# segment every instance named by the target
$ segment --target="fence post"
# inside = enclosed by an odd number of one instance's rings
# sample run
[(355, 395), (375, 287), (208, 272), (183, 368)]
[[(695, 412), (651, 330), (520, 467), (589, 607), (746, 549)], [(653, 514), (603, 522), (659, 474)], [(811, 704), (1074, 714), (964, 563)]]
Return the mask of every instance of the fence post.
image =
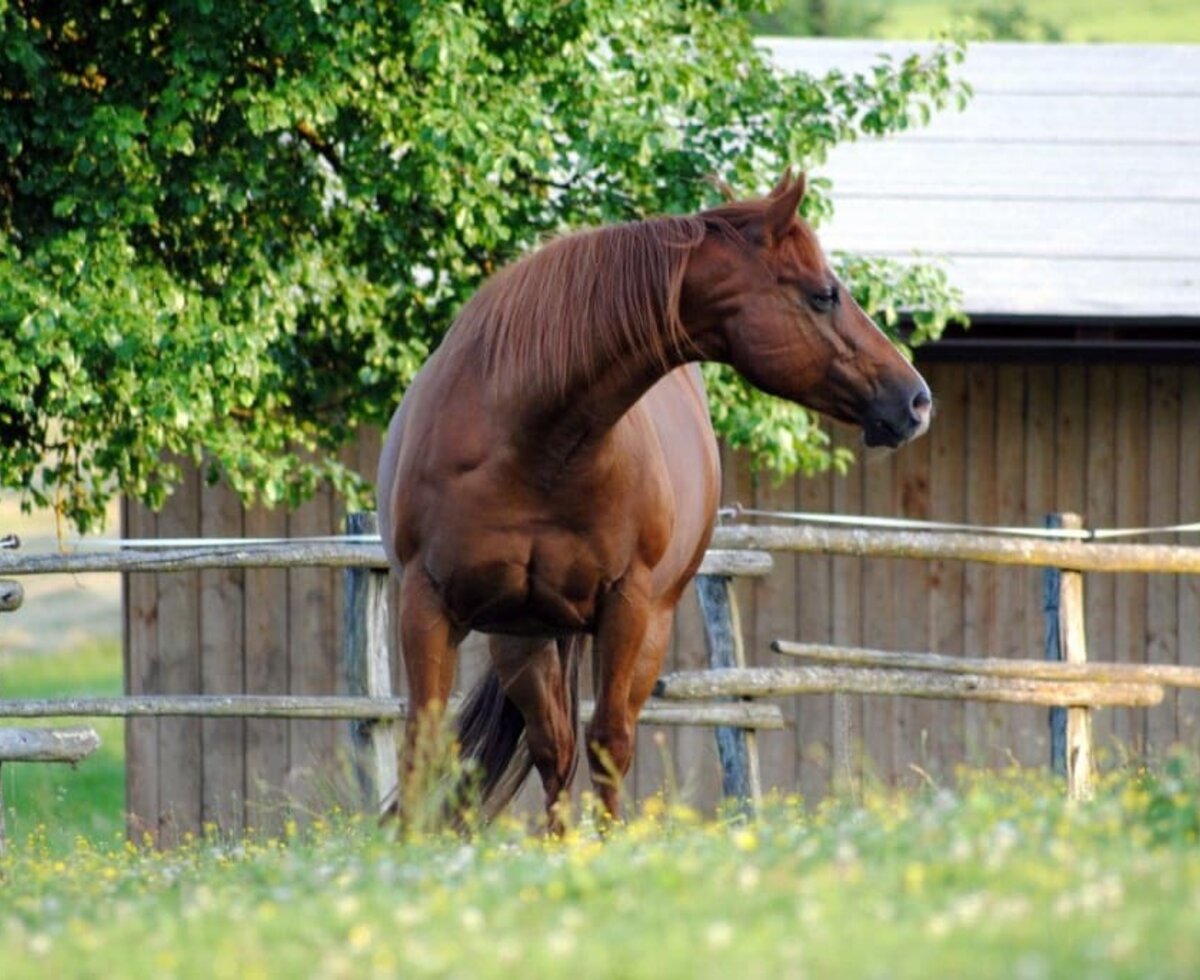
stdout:
[[(1072, 663), (1087, 663), (1084, 611), (1083, 576), (1079, 571), (1064, 569), (1048, 569), (1046, 575), (1045, 593), (1047, 658)], [(1051, 709), (1051, 763), (1055, 771), (1066, 775), (1069, 797), (1074, 800), (1089, 800), (1093, 794), (1092, 723), (1090, 709), (1084, 705)], [(1045, 526), (1079, 530), (1083, 525), (1082, 518), (1076, 513), (1048, 514)]]
[(18, 582), (11, 580), (0, 580), (0, 612), (7, 612), (14, 611), (22, 605), (24, 595), (22, 586)]
[[(1045, 655), (1047, 661), (1063, 661), (1060, 628), (1060, 606), (1061, 570), (1057, 568), (1046, 568), (1044, 572), (1043, 604), (1044, 618)], [(1049, 709), (1050, 765), (1052, 772), (1066, 778), (1066, 707), (1055, 706)], [(1044, 526), (1049, 529), (1057, 529), (1063, 526), (1063, 515), (1059, 513), (1045, 515)]]
[[(694, 581), (704, 624), (710, 667), (715, 669), (746, 666), (737, 606), (730, 577), (722, 575), (697, 575)], [(716, 738), (723, 776), (722, 783), (723, 795), (747, 803), (760, 803), (762, 794), (756, 733), (748, 729), (717, 727)]]
[[(387, 598), (388, 572), (359, 567), (347, 569), (344, 574), (344, 636), (343, 667), (348, 695), (391, 699), (393, 692), (388, 645), (389, 621)], [(364, 719), (350, 722), (351, 756), (364, 808), (378, 811), (383, 800), (395, 787), (398, 779), (395, 730), (392, 720)], [(379, 530), (375, 513), (355, 513), (347, 515), (346, 526), (349, 535), (374, 534)]]

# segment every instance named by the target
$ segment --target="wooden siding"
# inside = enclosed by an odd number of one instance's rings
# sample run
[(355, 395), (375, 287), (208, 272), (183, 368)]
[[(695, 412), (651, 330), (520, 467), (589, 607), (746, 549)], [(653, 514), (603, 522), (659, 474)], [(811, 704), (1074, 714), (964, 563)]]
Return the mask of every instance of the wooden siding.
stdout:
[[(1039, 524), (1050, 510), (1079, 511), (1092, 526), (1195, 521), (1200, 497), (1200, 366), (932, 364), (924, 368), (939, 405), (930, 435), (898, 453), (866, 453), (845, 477), (829, 475), (780, 483), (753, 479), (737, 459), (727, 456), (724, 500), (771, 509), (831, 511), (993, 524)], [(130, 693), (340, 693), (341, 574), (326, 570), (254, 571), (129, 577), (126, 593), (126, 652)], [(946, 563), (782, 556), (768, 581), (738, 587), (748, 658), (763, 665), (777, 660), (767, 647), (776, 638), (1006, 657), (1042, 655), (1042, 577), (1038, 571)], [(294, 808), (301, 813), (341, 798), (346, 786), (342, 728), (331, 722), (136, 720), (128, 724), (128, 801), (136, 826), (167, 842), (212, 820), (228, 826), (275, 827)], [(1035, 709), (880, 698), (823, 696), (786, 699), (787, 730), (760, 735), (765, 784), (819, 799), (848, 770), (892, 782), (945, 777), (960, 763), (1043, 765), (1048, 756), (1047, 713)], [(1086, 582), (1088, 639), (1092, 659), (1200, 664), (1200, 577), (1089, 575)], [(340, 507), (326, 494), (294, 514), (239, 511), (221, 487), (206, 487), (194, 473), (159, 516), (126, 506), (126, 535), (324, 534), (341, 527)], [(673, 782), (684, 797), (706, 807), (715, 801), (720, 779), (711, 731), (643, 728), (629, 788), (643, 797)], [(1096, 712), (1097, 744), (1111, 762), (1134, 750), (1160, 754), (1176, 741), (1200, 746), (1200, 693), (1182, 691), (1159, 708)], [(706, 659), (695, 599), (689, 591), (680, 609), (668, 668), (701, 667)], [(486, 660), (481, 637), (465, 643), (461, 676), (474, 678)], [(379, 439), (371, 434), (346, 457), (372, 476)], [(523, 805), (536, 810), (540, 792), (532, 785), (522, 796)], [(404, 675), (398, 655), (392, 669), (402, 692)]]
[[(905, 260), (917, 255), (942, 258), (971, 313), (1002, 315), (1200, 318), (1200, 155), (1200, 49), (1190, 46), (990, 44), (971, 44), (960, 72), (975, 91), (965, 110), (936, 112), (930, 123), (881, 140), (867, 139), (837, 146), (813, 173), (831, 179), (835, 214), (821, 234), (828, 248)], [(813, 73), (863, 71), (885, 54), (897, 60), (931, 45), (901, 42), (771, 38), (764, 43), (781, 67)]]

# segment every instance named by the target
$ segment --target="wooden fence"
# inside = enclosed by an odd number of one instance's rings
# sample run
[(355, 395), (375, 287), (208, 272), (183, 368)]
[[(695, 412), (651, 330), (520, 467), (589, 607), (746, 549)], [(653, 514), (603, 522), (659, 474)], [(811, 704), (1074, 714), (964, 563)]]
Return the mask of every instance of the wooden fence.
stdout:
[[(1072, 796), (1088, 796), (1093, 765), (1090, 734), (1091, 709), (1107, 706), (1144, 706), (1162, 701), (1164, 685), (1200, 688), (1200, 668), (1147, 664), (1088, 664), (1084, 641), (1082, 571), (1200, 574), (1200, 549), (1159, 545), (1108, 544), (961, 533), (738, 525), (719, 527), (697, 584), (710, 653), (710, 670), (664, 675), (641, 721), (651, 724), (702, 724), (716, 727), (725, 794), (749, 799), (760, 794), (755, 731), (783, 727), (779, 709), (757, 699), (804, 693), (860, 693), (1045, 705), (1063, 709), (1052, 745), (1052, 763), (1066, 771)], [(1047, 650), (1052, 662), (975, 659), (798, 643), (783, 637), (774, 644), (775, 651), (819, 662), (820, 666), (746, 668), (732, 580), (736, 577), (760, 577), (770, 572), (770, 552), (961, 561), (1043, 567), (1055, 602), (1048, 603)], [(214, 695), (0, 702), (0, 718), (74, 715), (351, 718), (349, 738), (363, 802), (375, 806), (395, 782), (395, 742), (390, 723), (406, 713), (403, 700), (393, 697), (386, 641), (385, 564), (380, 547), (369, 543), (320, 542), (297, 544), (280, 543), (107, 554), (0, 556), (0, 573), (16, 575), (66, 571), (176, 571), (201, 568), (340, 567), (347, 570), (344, 670), (350, 697)], [(374, 526), (356, 517), (350, 530), (369, 533)]]
[[(75, 764), (87, 757), (99, 747), (99, 738), (94, 729), (83, 727), (60, 729), (43, 729), (0, 727), (0, 771), (5, 763), (18, 762), (54, 762)], [(13, 612), (21, 607), (24, 596), (22, 585), (12, 580), (0, 580), (0, 612)], [(7, 843), (3, 782), (0, 778), (0, 856), (6, 851)], [(13, 548), (17, 542), (13, 537), (0, 538), (0, 548)]]
[[(176, 695), (0, 700), (0, 718), (95, 717), (347, 719), (347, 752), (353, 768), (359, 804), (376, 810), (396, 784), (396, 743), (392, 725), (407, 715), (406, 699), (394, 696), (389, 664), (386, 560), (379, 544), (331, 540), (290, 542), (285, 539), (270, 543), (257, 542), (73, 554), (6, 555), (0, 558), (0, 572), (11, 574), (181, 572), (201, 569), (334, 567), (346, 570), (342, 665), (346, 695)], [(638, 721), (644, 725), (701, 726), (715, 728), (727, 795), (749, 799), (762, 794), (756, 763), (755, 731), (783, 728), (783, 716), (776, 705), (732, 699), (711, 699), (699, 705), (650, 700)], [(767, 576), (774, 565), (768, 553), (749, 550), (709, 550), (703, 561), (696, 581), (707, 597), (705, 623), (714, 666), (746, 666), (730, 586), (734, 579)], [(356, 537), (375, 533), (374, 515), (350, 515), (347, 531)], [(158, 843), (171, 843), (162, 820), (151, 833)], [(586, 700), (580, 704), (583, 721), (589, 718), (594, 704)]]

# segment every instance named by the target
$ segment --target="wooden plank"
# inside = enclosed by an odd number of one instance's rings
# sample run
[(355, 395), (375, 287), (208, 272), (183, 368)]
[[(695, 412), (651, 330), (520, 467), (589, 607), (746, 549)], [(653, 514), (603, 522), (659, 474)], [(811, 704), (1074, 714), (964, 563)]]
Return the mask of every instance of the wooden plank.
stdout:
[[(1148, 410), (1147, 372), (1145, 365), (1123, 364), (1117, 371), (1115, 448), (1117, 464), (1115, 468), (1116, 483), (1115, 516), (1117, 525), (1125, 527), (1145, 526), (1147, 522)], [(1143, 664), (1146, 659), (1146, 621), (1147, 583), (1145, 575), (1120, 575), (1115, 580), (1116, 627), (1114, 660)], [(1124, 745), (1138, 756), (1143, 754), (1146, 744), (1146, 716), (1143, 711), (1123, 710), (1115, 713), (1114, 727)]]
[[(158, 842), (163, 847), (176, 846), (188, 835), (199, 835), (202, 823), (202, 747), (201, 724), (199, 718), (162, 718), (158, 724), (158, 781), (159, 785)], [(199, 578), (197, 572), (185, 572), (157, 576), (159, 688), (155, 693), (190, 695), (201, 691), (199, 636), (200, 603)], [(165, 537), (197, 537), (200, 532), (200, 477), (197, 467), (185, 463), (182, 467), (180, 484), (158, 517), (158, 533)]]
[(1200, 200), (1167, 202), (1116, 200), (1099, 209), (1094, 201), (1005, 199), (917, 200), (897, 198), (882, 202), (874, 198), (839, 197), (835, 214), (821, 232), (826, 248), (897, 254), (913, 253), (1051, 258), (1078, 257), (1114, 260), (1149, 259), (1192, 264), (1200, 257), (1200, 246), (1193, 233), (1200, 220)]
[[(200, 648), (201, 694), (236, 694), (244, 692), (244, 569), (225, 569), (200, 572)], [(224, 833), (239, 835), (245, 828), (245, 723), (240, 719), (206, 719), (201, 722), (202, 818), (205, 824), (215, 824)], [(236, 538), (244, 535), (243, 508), (237, 495), (224, 480), (203, 490), (201, 498), (200, 536), (214, 538)]]
[[(289, 602), (288, 571), (281, 568), (247, 568), (243, 582), (244, 624), (245, 691), (250, 694), (283, 695), (288, 692)], [(285, 822), (284, 787), (289, 765), (289, 723), (283, 719), (256, 719), (245, 721), (246, 808), (245, 819), (247, 827), (270, 833), (280, 833)], [(285, 537), (287, 530), (287, 515), (281, 507), (273, 510), (258, 506), (247, 511), (244, 517), (245, 534), (254, 537)]]
[(0, 580), (0, 612), (12, 612), (20, 608), (24, 599), (24, 591), (20, 583), (10, 580)]
[[(1088, 707), (1076, 705), (1066, 708), (1065, 759), (1069, 798), (1077, 801), (1093, 798), (1094, 763), (1092, 713)], [(1088, 663), (1084, 617), (1083, 574), (1077, 571), (1063, 570), (1058, 575), (1058, 634), (1063, 662), (1078, 668)], [(1061, 525), (1066, 528), (1081, 528), (1083, 522), (1079, 514), (1062, 514)]]
[[(1004, 526), (1025, 526), (1032, 523), (1026, 508), (1026, 476), (1025, 471), (1028, 410), (1025, 366), (1007, 364), (997, 367), (996, 422), (996, 519)], [(992, 655), (1012, 659), (1028, 657), (1041, 650), (1040, 630), (1037, 645), (1028, 646), (1030, 618), (1037, 619), (1038, 606), (1025, 591), (1027, 568), (1012, 568), (1000, 571), (996, 578), (996, 621), (995, 646), (989, 651)], [(1031, 708), (1006, 711), (994, 707), (989, 710), (989, 729), (994, 749), (1011, 752), (1017, 760), (1027, 765), (1041, 764), (1045, 757), (1044, 714)], [(1041, 514), (1032, 520), (1040, 523)]]
[[(893, 563), (895, 614), (892, 639), (893, 646), (898, 649), (922, 647), (928, 639), (928, 596), (930, 573), (929, 562), (912, 560)], [(896, 730), (893, 739), (893, 765), (897, 780), (911, 784), (916, 778), (914, 766), (926, 773), (938, 767), (931, 758), (929, 745), (932, 730), (937, 723), (937, 705), (903, 698), (895, 702), (893, 708)], [(894, 458), (891, 512), (901, 517), (919, 520), (930, 520), (930, 465), (931, 439), (927, 436), (898, 449)]]
[[(1060, 681), (1076, 680), (1097, 683), (1146, 684), (1185, 689), (1200, 689), (1200, 668), (1162, 664), (1098, 663), (1081, 658), (1073, 661), (1028, 659), (1010, 660), (991, 657), (975, 657), (917, 652), (900, 652), (777, 640), (771, 645), (775, 652), (819, 663), (846, 666), (892, 668), (908, 670), (924, 670), (1002, 678), (1018, 678)], [(1068, 519), (1077, 515), (1058, 515)]]
[[(1099, 364), (1089, 367), (1087, 387), (1085, 479), (1085, 507), (1081, 515), (1086, 527), (1113, 527), (1116, 521), (1116, 467), (1114, 434), (1117, 422), (1116, 403), (1117, 371), (1112, 365)], [(1085, 578), (1085, 589), (1087, 644), (1092, 660), (1111, 663), (1115, 658), (1115, 632), (1116, 628), (1115, 583), (1111, 576), (1090, 575)], [(1094, 736), (1101, 752), (1108, 748), (1114, 733), (1114, 712), (1105, 712), (1094, 718)]]
[[(965, 515), (968, 522), (987, 525), (996, 522), (995, 434), (997, 377), (994, 368), (984, 365), (969, 365), (967, 369), (968, 399), (966, 421), (967, 450), (964, 462), (966, 473)], [(963, 571), (963, 647), (990, 655), (995, 653), (996, 623), (996, 571), (987, 566), (969, 565)], [(965, 757), (968, 764), (979, 765), (997, 761), (992, 754), (987, 711), (979, 706), (969, 704), (964, 708)]]
[[(799, 628), (798, 556), (782, 556), (771, 576), (756, 584), (753, 593), (753, 608), (741, 607), (743, 615), (753, 612), (753, 621), (746, 624), (750, 640), (746, 649), (756, 664), (763, 663), (771, 640), (777, 635), (796, 635)], [(820, 710), (818, 705), (800, 702), (798, 698), (791, 698), (785, 708), (796, 723), (795, 738), (760, 738), (758, 748), (761, 765), (767, 776), (766, 789), (796, 792), (804, 747), (799, 742), (801, 726), (811, 724), (817, 719), (807, 715)], [(798, 509), (797, 500), (799, 478), (780, 482), (768, 474), (761, 474), (754, 489), (754, 506), (761, 510), (794, 511)]]
[[(667, 789), (677, 792), (682, 801), (698, 808), (709, 805), (720, 798), (721, 773), (715, 741), (708, 732), (675, 728), (668, 736), (668, 746), (671, 750), (675, 768), (675, 786)], [(673, 642), (675, 651), (666, 670), (703, 669), (707, 663), (702, 623), (694, 586), (688, 586), (677, 608)]]
[[(1051, 255), (1044, 256), (939, 254), (925, 248), (914, 258), (913, 246), (894, 251), (855, 244), (848, 233), (845, 248), (861, 254), (876, 255), (906, 264), (935, 261), (944, 268), (954, 285), (963, 291), (963, 306), (970, 314), (1000, 314), (1150, 318), (1157, 317), (1193, 317), (1196, 312), (1200, 262), (1190, 259)], [(1038, 336), (1032, 331), (1027, 342), (1014, 349), (1014, 355), (1024, 358), (1037, 350)], [(1128, 283), (1139, 282), (1139, 290), (1129, 290)], [(876, 212), (883, 213), (887, 206), (877, 203)]]
[[(825, 798), (831, 792), (833, 781), (834, 697), (826, 696), (795, 697), (792, 702), (794, 712), (797, 771), (795, 785), (805, 800), (816, 801)], [(832, 638), (833, 576), (832, 559), (822, 556), (781, 556), (776, 574), (787, 568), (787, 557), (792, 557), (796, 637), (827, 642)], [(796, 506), (802, 511), (830, 512), (834, 508), (833, 491), (834, 474), (827, 472), (808, 478), (799, 475), (795, 480)], [(781, 623), (786, 623), (785, 617), (780, 616)]]
[[(741, 636), (741, 623), (731, 581), (723, 577), (699, 576), (695, 581), (695, 588), (704, 622), (710, 669), (745, 668), (745, 654)], [(722, 766), (722, 796), (743, 802), (759, 803), (763, 794), (756, 747), (751, 741), (751, 735), (742, 729), (722, 727), (715, 732)]]
[[(334, 572), (325, 568), (294, 569), (289, 572), (288, 605), (289, 631), (289, 693), (297, 695), (329, 695), (338, 689), (338, 652), (333, 610)], [(300, 720), (289, 722), (289, 768), (286, 786), (286, 793), (303, 808), (319, 809), (338, 800), (346, 787), (339, 787), (334, 781), (339, 726), (328, 722)], [(325, 485), (312, 498), (288, 514), (288, 537), (334, 534), (332, 493)]]
[(947, 142), (986, 141), (998, 146), (1043, 143), (1062, 145), (1089, 145), (1099, 148), (1114, 145), (1154, 143), (1166, 148), (1194, 143), (1200, 131), (1200, 96), (1193, 92), (1148, 99), (1136, 95), (1065, 92), (1038, 94), (995, 92), (975, 100), (965, 113), (935, 113), (928, 126), (909, 130), (903, 135), (906, 140)]
[(715, 670), (664, 676), (656, 688), (656, 695), (671, 700), (701, 700), (717, 697), (777, 697), (795, 693), (814, 693), (844, 690), (890, 697), (959, 698), (973, 701), (1018, 704), (1084, 706), (1148, 705), (1162, 702), (1163, 688), (1146, 684), (1111, 683), (1094, 684), (1083, 681), (1050, 681), (1019, 678), (996, 678), (973, 674), (951, 674), (895, 669), (811, 666)]
[[(137, 546), (108, 551), (16, 553), (0, 556), (0, 569), (9, 574), (40, 575), (60, 573), (77, 574), (105, 572), (158, 572), (219, 570), (257, 568), (370, 568), (387, 571), (388, 565), (380, 544), (357, 541), (342, 541), (336, 536), (328, 539), (288, 542), (285, 537), (271, 543), (262, 538), (256, 543), (241, 545), (199, 544), (161, 548)], [(740, 578), (766, 578), (773, 570), (773, 558), (765, 552), (745, 549), (711, 549), (705, 553), (698, 573), (725, 574)]]
[[(894, 591), (894, 562), (868, 561), (864, 566), (862, 583), (863, 641), (866, 645), (893, 648), (893, 631), (897, 612)], [(896, 704), (891, 698), (867, 697), (863, 702), (864, 774), (890, 784), (895, 781)], [(888, 516), (893, 498), (893, 455), (863, 452), (858, 465), (863, 481), (863, 514)]]
[[(1034, 525), (1044, 521), (1047, 515), (1055, 511), (1054, 503), (1056, 475), (1055, 461), (1057, 400), (1056, 395), (1056, 368), (1053, 363), (1027, 366), (1024, 434), (1025, 474), (1023, 509), (1025, 522)], [(1044, 651), (1045, 641), (1044, 591), (1043, 570), (1026, 569), (1015, 573), (1019, 580), (1021, 602), (1025, 610), (1025, 632), (1021, 656), (1036, 657)], [(1029, 727), (1024, 734), (1024, 747), (1030, 756), (1028, 764), (1041, 765), (1049, 754), (1047, 719), (1039, 712), (1032, 712), (1021, 722)]]
[[(201, 718), (286, 718), (308, 720), (386, 719), (395, 721), (407, 717), (407, 701), (398, 698), (376, 699), (338, 695), (159, 695), (155, 696), (22, 699), (0, 701), (0, 718), (126, 717)], [(646, 704), (639, 722), (650, 726), (661, 725), (782, 729), (782, 714), (775, 705), (750, 702), (688, 705), (651, 698)], [(589, 720), (594, 710), (594, 701), (581, 701), (581, 721)], [(456, 710), (461, 703), (460, 696), (451, 695), (450, 708)]]
[[(1148, 374), (1148, 472), (1146, 515), (1150, 525), (1168, 525), (1184, 521), (1179, 496), (1181, 460), (1178, 454), (1180, 441), (1181, 373), (1178, 365), (1167, 364), (1150, 366)], [(1153, 664), (1179, 664), (1179, 578), (1168, 575), (1148, 576), (1146, 583), (1146, 662)], [(1177, 739), (1178, 696), (1176, 690), (1168, 689), (1163, 705), (1147, 711), (1147, 748), (1152, 757), (1162, 758)]]
[(100, 745), (99, 735), (94, 729), (86, 727), (76, 727), (63, 729), (29, 728), (0, 728), (0, 762), (61, 762), (75, 764), (90, 756)]
[[(343, 668), (346, 692), (351, 695), (378, 698), (391, 697), (393, 689), (387, 641), (390, 625), (386, 601), (387, 579), (385, 572), (360, 569), (344, 572)], [(352, 723), (348, 735), (360, 796), (360, 804), (366, 812), (380, 812), (382, 801), (398, 786), (397, 741), (392, 723), (377, 720), (373, 723)], [(375, 513), (353, 513), (346, 518), (348, 534), (373, 533), (379, 529)]]
[[(123, 639), (123, 690), (126, 695), (146, 695), (160, 690), (161, 680), (159, 675), (157, 583), (153, 575), (143, 573), (122, 575)], [(128, 838), (135, 843), (158, 844), (159, 785), (158, 776), (159, 726), (157, 718), (126, 720), (124, 734), (125, 742), (126, 830)], [(129, 538), (153, 538), (157, 536), (157, 516), (145, 506), (128, 499), (122, 499), (122, 536)]]
[[(844, 793), (853, 790), (861, 780), (865, 748), (863, 734), (863, 702), (861, 696), (836, 693), (832, 696), (833, 752), (833, 789)], [(837, 557), (831, 560), (832, 568), (831, 626), (833, 642), (841, 644), (860, 644), (863, 640), (863, 561), (857, 558)], [(831, 496), (834, 512), (841, 514), (861, 514), (863, 503), (862, 467), (857, 461), (847, 476), (832, 476)], [(835, 432), (835, 444), (845, 446), (850, 438), (844, 429)]]
[[(1178, 479), (1180, 507), (1193, 514), (1200, 497), (1200, 427), (1195, 423), (1200, 417), (1200, 366), (1189, 363), (1181, 368), (1178, 457), (1180, 464)], [(1187, 576), (1178, 580), (1178, 660), (1181, 665), (1200, 666), (1200, 576)], [(1193, 751), (1200, 749), (1200, 692), (1180, 692), (1177, 699), (1177, 737), (1182, 745)]]
[(1093, 146), (1031, 143), (1020, 148), (1021, 167), (1013, 168), (1011, 155), (999, 153), (991, 143), (963, 141), (955, 147), (952, 161), (947, 161), (945, 144), (932, 141), (874, 140), (837, 144), (820, 173), (832, 181), (834, 202), (859, 197), (885, 201), (898, 198), (983, 198), (998, 202), (1011, 199), (1034, 200), (1087, 200), (1099, 203), (1114, 199), (1195, 201), (1197, 197), (1196, 173), (1200, 171), (1200, 143), (1179, 146), (1164, 154), (1162, 146), (1129, 143), (1108, 147), (1100, 161)]
[[(921, 365), (934, 393), (936, 415), (927, 438), (930, 444), (930, 518), (955, 523), (965, 521), (966, 471), (967, 372), (961, 364)], [(935, 559), (929, 566), (928, 591), (929, 647), (936, 652), (959, 650), (963, 642), (963, 596), (964, 568), (961, 563)], [(964, 758), (965, 719), (963, 706), (960, 702), (947, 701), (936, 706), (936, 714), (929, 717), (928, 760), (935, 778), (951, 775)]]
[[(969, 79), (978, 99), (992, 92), (1039, 94), (1074, 91), (1102, 94), (1157, 96), (1194, 93), (1200, 89), (1200, 67), (1192, 46), (1133, 44), (1044, 44), (1005, 42), (971, 42), (962, 73)], [(759, 41), (786, 70), (860, 72), (869, 70), (885, 55), (896, 61), (914, 54), (926, 56), (936, 47), (932, 42), (903, 40), (808, 38), (764, 38)]]
[(1192, 546), (1085, 542), (1076, 540), (1046, 540), (1020, 533), (971, 533), (967, 531), (866, 529), (807, 525), (787, 526), (725, 525), (716, 532), (724, 546), (756, 548), (771, 551), (855, 556), (860, 558), (945, 559), (999, 566), (1069, 567), (1088, 572), (1116, 572), (1200, 574), (1200, 547)]
[(1068, 512), (1082, 514), (1086, 526), (1089, 522), (1086, 513), (1086, 468), (1088, 427), (1087, 402), (1087, 369), (1078, 363), (1057, 365), (1057, 390), (1054, 443), (1054, 497), (1045, 507), (1046, 512)]

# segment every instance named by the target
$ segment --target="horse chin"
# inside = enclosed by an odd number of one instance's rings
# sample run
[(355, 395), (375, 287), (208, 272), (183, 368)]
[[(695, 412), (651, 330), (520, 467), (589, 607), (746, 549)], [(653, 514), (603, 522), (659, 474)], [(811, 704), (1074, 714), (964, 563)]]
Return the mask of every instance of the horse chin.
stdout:
[(914, 435), (905, 434), (900, 432), (895, 428), (881, 419), (875, 419), (864, 425), (862, 429), (862, 437), (864, 445), (869, 448), (896, 449), (910, 440)]

